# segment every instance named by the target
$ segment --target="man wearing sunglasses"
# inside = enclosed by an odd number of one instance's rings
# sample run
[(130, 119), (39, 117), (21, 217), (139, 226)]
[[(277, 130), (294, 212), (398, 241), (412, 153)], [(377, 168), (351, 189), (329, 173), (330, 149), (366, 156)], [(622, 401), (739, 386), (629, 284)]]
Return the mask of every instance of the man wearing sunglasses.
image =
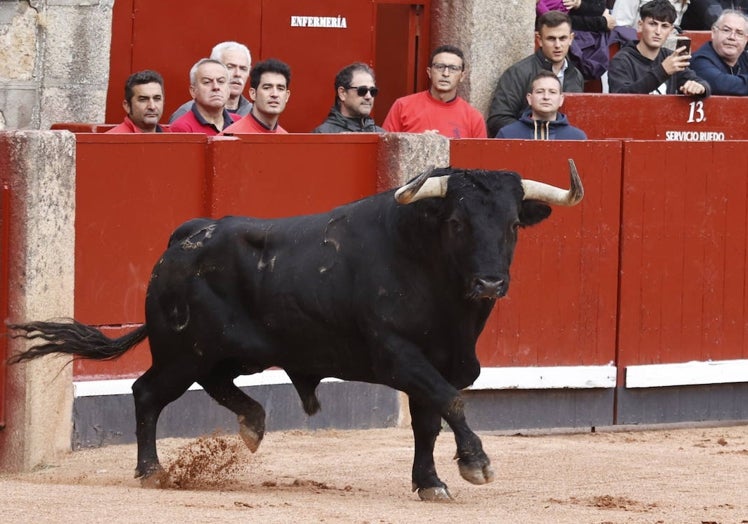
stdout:
[(349, 65), (339, 71), (335, 78), (335, 94), (334, 105), (330, 110), (326, 120), (311, 132), (316, 133), (383, 132), (382, 128), (376, 125), (374, 119), (370, 116), (374, 103), (374, 99), (378, 93), (373, 70), (365, 63), (358, 62)]
[(466, 101), (457, 95), (457, 88), (465, 77), (465, 62), (463, 52), (455, 46), (445, 45), (437, 48), (431, 53), (430, 66), (426, 69), (431, 82), (431, 89), (396, 99), (382, 126), (386, 131), (418, 133), (423, 132), (435, 132), (450, 138), (487, 138), (486, 126), (482, 115)]

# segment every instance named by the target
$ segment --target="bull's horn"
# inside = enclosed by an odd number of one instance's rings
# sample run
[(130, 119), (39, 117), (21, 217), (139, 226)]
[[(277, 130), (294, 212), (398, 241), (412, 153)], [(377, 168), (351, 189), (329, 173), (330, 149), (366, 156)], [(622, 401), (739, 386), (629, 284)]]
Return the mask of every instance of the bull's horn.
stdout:
[(401, 187), (396, 191), (394, 196), (397, 202), (401, 204), (408, 204), (424, 198), (435, 197), (443, 198), (446, 194), (449, 175), (428, 178), (433, 169), (433, 166), (420, 174), (416, 179)]
[(582, 199), (584, 195), (584, 189), (573, 159), (569, 159), (570, 173), (570, 189), (566, 190), (547, 184), (531, 180), (522, 179), (522, 184), (524, 191), (524, 199), (531, 199), (543, 201), (550, 204), (565, 206), (573, 206), (579, 203)]

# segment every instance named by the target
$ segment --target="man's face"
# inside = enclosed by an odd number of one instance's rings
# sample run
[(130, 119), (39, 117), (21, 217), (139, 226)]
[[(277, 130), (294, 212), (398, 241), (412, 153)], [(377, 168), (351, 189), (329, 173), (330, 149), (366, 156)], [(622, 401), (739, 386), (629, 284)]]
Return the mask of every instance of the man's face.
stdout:
[(649, 49), (660, 49), (664, 44), (666, 40), (672, 31), (674, 26), (669, 22), (656, 20), (648, 16), (647, 18), (638, 22), (638, 29), (641, 34), (641, 40)]
[(153, 132), (159, 122), (163, 112), (164, 104), (164, 100), (162, 86), (156, 82), (133, 86), (133, 95), (131, 99), (123, 102), (123, 106), (129, 117), (138, 128), (145, 132)]
[(196, 81), (195, 85), (190, 86), (190, 91), (197, 106), (215, 110), (224, 107), (228, 98), (229, 90), (229, 80), (225, 67), (215, 63), (206, 63), (198, 67), (196, 77)]
[(746, 46), (746, 34), (748, 31), (745, 20), (739, 15), (730, 14), (725, 16), (721, 22), (712, 28), (712, 40), (713, 46), (717, 54), (729, 64), (734, 65), (744, 51)]
[(556, 114), (563, 103), (563, 95), (561, 91), (559, 80), (552, 78), (539, 78), (533, 82), (531, 92), (527, 94), (527, 102), (532, 111), (535, 116), (544, 120), (550, 120), (555, 119)]
[(249, 92), (254, 104), (255, 109), (261, 114), (270, 115), (280, 115), (284, 110), (290, 95), (290, 91), (287, 87), (286, 77), (279, 73), (267, 72), (262, 74), (258, 87), (256, 89), (251, 87)]
[(229, 82), (230, 96), (232, 99), (240, 97), (243, 92), (248, 79), (251, 65), (248, 61), (245, 53), (237, 49), (232, 49), (222, 52), (221, 61), (228, 69), (230, 76), (230, 84)]
[(340, 101), (340, 110), (343, 115), (347, 117), (354, 117), (359, 118), (368, 116), (372, 111), (374, 103), (374, 97), (369, 90), (364, 96), (359, 96), (356, 88), (361, 87), (375, 87), (374, 79), (370, 74), (364, 71), (354, 71), (349, 88), (338, 87), (338, 97)]
[(462, 59), (458, 56), (451, 53), (445, 52), (434, 55), (431, 65), (427, 69), (427, 73), (431, 81), (432, 89), (438, 93), (447, 93), (455, 91), (464, 78), (464, 65)]
[(568, 53), (573, 37), (570, 25), (565, 22), (556, 27), (541, 26), (540, 31), (536, 33), (536, 37), (543, 55), (554, 64), (559, 64), (564, 61)]

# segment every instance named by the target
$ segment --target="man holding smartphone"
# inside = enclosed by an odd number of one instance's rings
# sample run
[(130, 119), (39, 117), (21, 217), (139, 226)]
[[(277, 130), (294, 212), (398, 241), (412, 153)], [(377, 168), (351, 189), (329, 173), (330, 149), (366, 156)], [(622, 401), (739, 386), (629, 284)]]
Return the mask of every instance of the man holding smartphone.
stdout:
[(690, 45), (680, 45), (673, 51), (664, 47), (665, 42), (672, 31), (677, 14), (669, 0), (653, 0), (640, 7), (640, 20), (636, 26), (641, 35), (641, 39), (630, 43), (619, 50), (611, 61), (609, 69), (609, 93), (668, 94), (683, 94), (691, 96), (708, 97), (711, 91), (708, 82), (698, 77), (690, 68)]

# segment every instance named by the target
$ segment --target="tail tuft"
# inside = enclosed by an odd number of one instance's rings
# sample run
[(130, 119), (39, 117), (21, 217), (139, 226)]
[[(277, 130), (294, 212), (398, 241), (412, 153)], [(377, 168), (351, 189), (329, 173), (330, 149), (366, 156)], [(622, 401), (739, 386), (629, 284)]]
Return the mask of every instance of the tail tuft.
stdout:
[(100, 330), (71, 319), (66, 322), (44, 322), (38, 321), (19, 324), (8, 324), (11, 338), (19, 338), (34, 341), (43, 341), (24, 351), (11, 356), (8, 360), (8, 364), (15, 364), (51, 354), (66, 354), (85, 359), (106, 360), (115, 359), (123, 354), (132, 347), (147, 337), (147, 328), (145, 324), (119, 338), (111, 339), (103, 334)]

